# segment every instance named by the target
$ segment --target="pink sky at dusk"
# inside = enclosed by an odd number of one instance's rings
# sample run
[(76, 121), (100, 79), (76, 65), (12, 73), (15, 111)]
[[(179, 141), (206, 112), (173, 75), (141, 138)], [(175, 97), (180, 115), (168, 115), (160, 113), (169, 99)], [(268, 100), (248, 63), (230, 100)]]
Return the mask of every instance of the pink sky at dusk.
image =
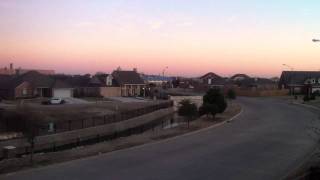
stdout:
[[(224, 76), (228, 76), (238, 73), (244, 73), (254, 76), (263, 76), (268, 77), (279, 76), (282, 70), (289, 70), (281, 64), (288, 64), (298, 70), (320, 70), (320, 44), (313, 44), (310, 40), (320, 33), (320, 26), (316, 19), (320, 16), (316, 7), (317, 3), (303, 3), (296, 1), (285, 1), (291, 5), (282, 2), (272, 1), (266, 4), (262, 1), (248, 2), (240, 4), (229, 0), (229, 4), (216, 1), (203, 1), (188, 3), (177, 0), (170, 6), (164, 2), (130, 1), (29, 1), (2, 0), (0, 4), (0, 67), (7, 66), (12, 62), (17, 67), (29, 68), (52, 69), (59, 73), (74, 74), (94, 73), (98, 71), (109, 72), (120, 66), (124, 69), (131, 69), (135, 67), (141, 72), (149, 74), (160, 74), (164, 68), (168, 66), (167, 75), (199, 76), (211, 71)], [(230, 6), (231, 1), (234, 5)]]

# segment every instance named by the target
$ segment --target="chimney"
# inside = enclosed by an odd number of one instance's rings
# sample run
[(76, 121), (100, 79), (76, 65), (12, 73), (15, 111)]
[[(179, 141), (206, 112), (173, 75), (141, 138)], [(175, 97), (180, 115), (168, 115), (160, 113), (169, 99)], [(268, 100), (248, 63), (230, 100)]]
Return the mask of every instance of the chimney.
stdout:
[(10, 63), (10, 70), (13, 70), (13, 63)]
[(137, 68), (133, 68), (133, 71), (137, 72)]

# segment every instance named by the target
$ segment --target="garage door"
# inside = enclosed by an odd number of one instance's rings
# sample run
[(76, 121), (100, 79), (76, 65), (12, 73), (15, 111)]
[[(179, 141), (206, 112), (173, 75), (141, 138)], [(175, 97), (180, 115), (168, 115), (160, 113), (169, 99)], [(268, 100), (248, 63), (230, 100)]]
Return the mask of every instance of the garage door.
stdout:
[(72, 97), (72, 90), (70, 89), (54, 89), (53, 92), (53, 96), (56, 97), (65, 98)]

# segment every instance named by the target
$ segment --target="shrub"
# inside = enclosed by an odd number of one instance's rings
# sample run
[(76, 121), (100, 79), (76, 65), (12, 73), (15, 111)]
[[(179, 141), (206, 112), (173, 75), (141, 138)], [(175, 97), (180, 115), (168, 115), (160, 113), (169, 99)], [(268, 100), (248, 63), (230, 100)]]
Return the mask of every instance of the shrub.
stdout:
[(180, 116), (189, 117), (193, 117), (197, 115), (197, 106), (189, 100), (187, 99), (186, 99), (179, 102), (180, 106), (179, 105), (178, 113)]
[(207, 115), (211, 114), (214, 118), (217, 113), (218, 113), (219, 109), (217, 106), (218, 105), (212, 104), (203, 104), (199, 109), (199, 114), (202, 115)]
[(223, 113), (225, 110), (227, 106), (227, 103), (224, 96), (219, 89), (210, 89), (203, 97), (203, 104), (212, 104), (216, 105), (218, 109), (218, 113)]
[(195, 117), (197, 114), (197, 106), (189, 100), (187, 99), (186, 99), (179, 102), (180, 106), (179, 105), (178, 113), (179, 115), (187, 118), (187, 123), (189, 128), (189, 123), (191, 118)]
[(227, 97), (230, 99), (236, 99), (236, 91), (235, 93), (234, 89), (229, 89), (227, 93)]
[(320, 91), (318, 90), (316, 90), (316, 91), (312, 93), (316, 96), (320, 96)]

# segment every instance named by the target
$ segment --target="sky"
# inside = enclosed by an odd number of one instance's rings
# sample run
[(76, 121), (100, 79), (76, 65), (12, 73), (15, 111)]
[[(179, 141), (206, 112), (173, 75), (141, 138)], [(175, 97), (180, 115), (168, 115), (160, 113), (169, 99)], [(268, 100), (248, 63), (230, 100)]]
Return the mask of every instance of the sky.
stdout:
[(297, 70), (320, 70), (320, 45), (312, 42), (312, 38), (320, 38), (320, 0), (223, 0), (87, 0), (0, 0), (0, 67), (8, 66), (9, 63), (14, 63), (15, 67), (45, 69), (54, 69), (57, 73), (74, 74), (80, 74), (100, 72), (110, 73), (119, 66), (123, 69), (137, 68), (139, 72), (150, 74), (160, 74), (167, 67), (164, 74), (194, 77), (202, 75), (208, 72), (214, 72), (223, 76), (228, 76), (238, 73), (245, 73), (252, 76), (271, 77), (280, 75), (281, 71), (291, 69), (281, 64), (286, 64)]

